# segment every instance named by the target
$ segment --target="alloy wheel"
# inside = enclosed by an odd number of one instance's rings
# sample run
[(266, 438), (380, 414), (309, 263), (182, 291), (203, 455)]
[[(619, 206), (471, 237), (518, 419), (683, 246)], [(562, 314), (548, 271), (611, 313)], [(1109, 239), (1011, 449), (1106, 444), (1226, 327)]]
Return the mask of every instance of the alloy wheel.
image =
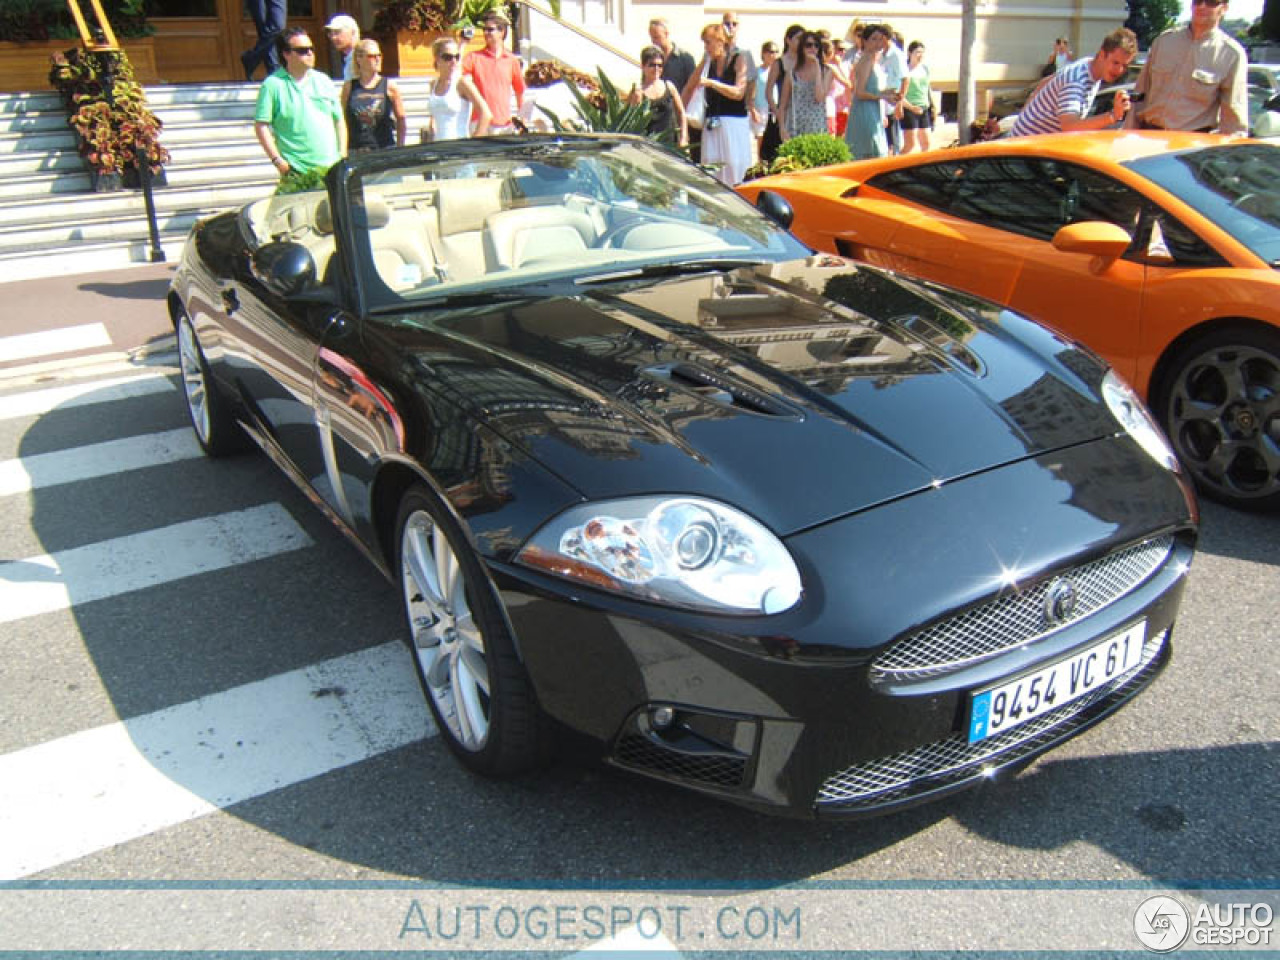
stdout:
[(183, 386), (193, 426), (202, 441), (207, 444), (210, 437), (210, 416), (208, 398), (208, 387), (202, 355), (190, 321), (183, 316), (178, 325), (178, 346)]
[(1192, 356), (1177, 369), (1170, 386), (1167, 403), (1169, 434), (1178, 456), (1209, 495), (1241, 505), (1280, 495), (1280, 357), (1265, 349), (1242, 343), (1211, 344)]
[(403, 528), (401, 551), (403, 588), (414, 653), (430, 696), (453, 738), (464, 749), (475, 753), (484, 747), (489, 735), (491, 702), (490, 681), (485, 639), (468, 600), (466, 577), (456, 554), (444, 531), (425, 510), (416, 510), (409, 516)]

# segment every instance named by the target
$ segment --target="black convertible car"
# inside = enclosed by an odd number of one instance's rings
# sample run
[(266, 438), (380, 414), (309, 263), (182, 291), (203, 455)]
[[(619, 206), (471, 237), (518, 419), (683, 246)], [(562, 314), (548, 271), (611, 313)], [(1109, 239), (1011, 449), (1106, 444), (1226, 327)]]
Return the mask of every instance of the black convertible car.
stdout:
[(771, 812), (805, 816), (875, 813), (965, 787), (1022, 764), (1108, 715), (1147, 686), (1169, 658), (1173, 625), (1197, 535), (1197, 507), (1175, 460), (1135, 395), (1086, 351), (997, 305), (808, 250), (786, 231), (786, 203), (766, 193), (760, 211), (692, 165), (641, 139), (553, 135), (471, 140), (360, 155), (333, 168), (324, 191), (274, 196), (204, 221), (193, 230), (169, 297), (192, 424), (208, 454), (230, 453), (252, 437), (402, 590), (414, 663), (444, 742), (472, 770), (506, 776), (545, 762), (558, 742), (589, 746), (607, 763)]

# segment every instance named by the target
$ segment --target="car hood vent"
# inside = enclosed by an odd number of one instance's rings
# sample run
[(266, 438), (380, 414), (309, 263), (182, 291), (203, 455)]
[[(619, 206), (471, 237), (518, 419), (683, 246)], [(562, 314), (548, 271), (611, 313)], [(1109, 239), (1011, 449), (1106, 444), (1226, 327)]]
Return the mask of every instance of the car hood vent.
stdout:
[(719, 371), (689, 362), (676, 362), (645, 367), (639, 372), (648, 377), (666, 382), (676, 387), (695, 392), (704, 399), (747, 412), (766, 416), (799, 419), (803, 416), (798, 409)]

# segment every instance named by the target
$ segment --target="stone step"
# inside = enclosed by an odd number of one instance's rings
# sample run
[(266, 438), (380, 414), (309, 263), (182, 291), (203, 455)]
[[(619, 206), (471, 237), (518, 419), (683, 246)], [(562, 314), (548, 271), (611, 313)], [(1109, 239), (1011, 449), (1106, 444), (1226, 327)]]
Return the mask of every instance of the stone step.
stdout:
[[(88, 243), (101, 243), (148, 238), (148, 226), (144, 211), (134, 216), (79, 221), (64, 223), (0, 228), (0, 251), (12, 252), (25, 251), (29, 253)], [(157, 224), (160, 234), (167, 238), (185, 237), (194, 223), (207, 214), (203, 211), (157, 211)]]
[[(50, 201), (46, 198), (23, 198), (0, 201), (0, 229), (20, 229), (25, 225), (72, 222), (141, 215), (144, 210), (144, 199), (140, 191), (127, 190), (105, 193), (85, 193)], [(154, 189), (153, 200), (158, 211), (186, 211), (223, 209), (252, 201), (271, 192), (275, 186), (273, 177), (226, 186), (183, 188), (170, 186)]]
[[(149, 239), (140, 238), (96, 244), (79, 244), (70, 247), (37, 251), (0, 251), (0, 281), (8, 279), (34, 279), (117, 269), (145, 264), (151, 261)], [(180, 257), (185, 241), (185, 236), (161, 240), (161, 249), (167, 262), (176, 262)]]

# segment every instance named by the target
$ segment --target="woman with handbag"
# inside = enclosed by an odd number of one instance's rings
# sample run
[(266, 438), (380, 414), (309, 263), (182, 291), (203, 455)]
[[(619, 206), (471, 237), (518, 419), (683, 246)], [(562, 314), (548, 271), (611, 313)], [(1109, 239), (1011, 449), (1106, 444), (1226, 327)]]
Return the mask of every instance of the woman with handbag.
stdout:
[(751, 139), (746, 98), (747, 83), (746, 60), (738, 51), (730, 52), (728, 37), (721, 23), (711, 23), (704, 28), (701, 35), (705, 50), (696, 81), (704, 93), (706, 106), (703, 124), (701, 163), (716, 167), (716, 177), (729, 186), (739, 184), (752, 161)]
[(769, 118), (760, 143), (760, 160), (769, 164), (775, 159), (778, 148), (782, 141), (782, 126), (787, 120), (781, 113), (781, 90), (787, 76), (795, 67), (799, 44), (806, 28), (799, 24), (791, 24), (784, 34), (783, 52), (772, 64), (766, 79), (766, 93), (769, 109)]

